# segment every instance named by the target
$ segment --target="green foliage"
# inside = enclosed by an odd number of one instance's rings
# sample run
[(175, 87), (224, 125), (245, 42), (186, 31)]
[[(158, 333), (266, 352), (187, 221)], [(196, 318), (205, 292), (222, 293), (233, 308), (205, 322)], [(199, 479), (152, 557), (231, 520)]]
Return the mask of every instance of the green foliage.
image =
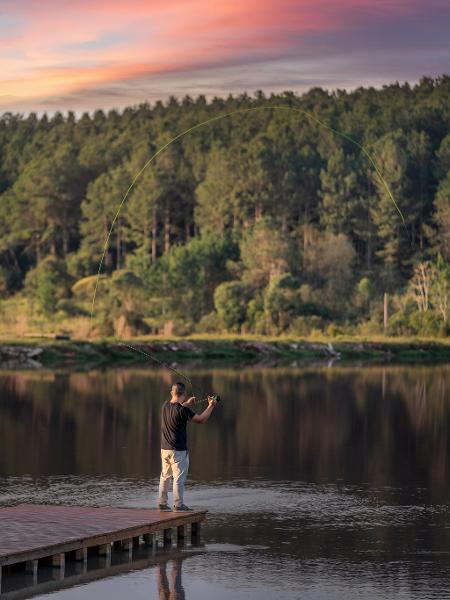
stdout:
[(443, 331), (439, 319), (435, 313), (431, 312), (423, 313), (419, 311), (414, 311), (408, 314), (400, 312), (395, 313), (390, 319), (388, 330), (388, 335), (401, 336), (415, 336), (417, 335), (431, 337), (440, 337)]
[(195, 329), (196, 333), (215, 333), (220, 331), (220, 325), (218, 316), (217, 312), (213, 311), (203, 316), (200, 320)]
[(373, 285), (370, 279), (367, 276), (363, 276), (357, 284), (356, 289), (355, 305), (360, 308), (361, 313), (365, 316), (369, 315), (370, 310), (370, 306), (371, 300), (376, 293)]
[(55, 311), (58, 300), (69, 297), (71, 293), (71, 288), (72, 280), (67, 271), (65, 261), (54, 259), (49, 257), (39, 263), (36, 268), (28, 272), (25, 283), (25, 287), (30, 294), (36, 299), (41, 310), (47, 315), (52, 315)]
[(264, 219), (259, 221), (249, 230), (245, 234), (240, 245), (241, 258), (244, 268), (243, 279), (257, 288), (261, 288), (268, 284), (271, 277), (282, 273), (288, 271), (290, 254), (290, 249), (289, 242), (276, 225), (274, 221), (270, 219)]
[(233, 281), (220, 284), (216, 289), (214, 295), (214, 304), (220, 321), (225, 328), (232, 332), (239, 332), (241, 327), (244, 322), (246, 316), (248, 295), (249, 291), (247, 286), (243, 283), (239, 281)]
[[(153, 154), (182, 130), (209, 117), (220, 116), (239, 107), (253, 108), (266, 102), (264, 95), (193, 100), (189, 98), (105, 113), (44, 117), (7, 114), (0, 119), (0, 297), (22, 292), (36, 300), (40, 309), (50, 316), (59, 310), (70, 316), (88, 314), (101, 256), (104, 252), (95, 315), (99, 334), (143, 332), (147, 321), (155, 332), (223, 329), (259, 333), (323, 330), (342, 330), (348, 324), (380, 332), (383, 324), (382, 299), (386, 290), (390, 299), (390, 332), (448, 331), (448, 271), (450, 256), (450, 135), (448, 131), (449, 77), (425, 78), (415, 86), (387, 85), (378, 90), (360, 88), (351, 93), (329, 92), (316, 88), (299, 97), (289, 93), (270, 97), (274, 105), (301, 106), (364, 146), (373, 157), (405, 219), (405, 226), (367, 154), (348, 140), (319, 127), (315, 121), (288, 110), (254, 111), (219, 120), (167, 146), (142, 172), (131, 191), (129, 186)], [(423, 281), (417, 275), (420, 264), (428, 264)], [(426, 299), (418, 299), (425, 284)]]
[(315, 286), (322, 289), (321, 298), (321, 303), (330, 310), (339, 312), (343, 315), (348, 314), (351, 308), (349, 300), (354, 281), (354, 265), (356, 253), (349, 239), (343, 234), (321, 233), (315, 232), (311, 243), (304, 252), (304, 264), (307, 277)]
[(438, 230), (438, 235), (436, 241), (436, 245), (446, 260), (450, 261), (450, 168), (445, 177), (440, 183), (435, 199), (435, 210), (433, 218)]
[(299, 316), (294, 319), (291, 323), (288, 330), (289, 334), (300, 337), (306, 337), (311, 335), (314, 333), (319, 333), (323, 332), (324, 326), (324, 320), (319, 316), (312, 315), (310, 316)]
[(273, 333), (279, 333), (285, 331), (292, 320), (300, 311), (301, 303), (298, 287), (299, 281), (290, 273), (286, 273), (282, 275), (272, 277), (264, 293), (264, 311), (267, 317), (267, 321)]

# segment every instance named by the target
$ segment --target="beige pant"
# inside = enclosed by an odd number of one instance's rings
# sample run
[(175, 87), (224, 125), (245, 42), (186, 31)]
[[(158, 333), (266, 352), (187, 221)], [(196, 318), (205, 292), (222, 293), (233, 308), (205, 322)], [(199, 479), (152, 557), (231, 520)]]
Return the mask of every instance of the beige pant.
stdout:
[(173, 504), (176, 508), (183, 504), (184, 486), (187, 477), (189, 465), (189, 455), (187, 450), (169, 450), (161, 449), (162, 468), (159, 487), (159, 504), (166, 504), (168, 500), (168, 492), (171, 478), (173, 478)]

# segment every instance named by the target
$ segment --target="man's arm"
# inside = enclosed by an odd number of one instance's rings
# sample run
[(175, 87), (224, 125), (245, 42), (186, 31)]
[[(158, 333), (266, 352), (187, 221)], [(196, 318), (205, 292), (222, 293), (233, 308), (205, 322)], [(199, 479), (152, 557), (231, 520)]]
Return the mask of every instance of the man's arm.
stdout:
[(182, 403), (182, 406), (188, 406), (195, 403), (196, 396), (193, 396), (189, 398), (189, 399)]
[(190, 420), (193, 422), (199, 424), (204, 424), (209, 418), (214, 409), (214, 408), (217, 403), (212, 397), (208, 397), (208, 406), (200, 415), (196, 415)]

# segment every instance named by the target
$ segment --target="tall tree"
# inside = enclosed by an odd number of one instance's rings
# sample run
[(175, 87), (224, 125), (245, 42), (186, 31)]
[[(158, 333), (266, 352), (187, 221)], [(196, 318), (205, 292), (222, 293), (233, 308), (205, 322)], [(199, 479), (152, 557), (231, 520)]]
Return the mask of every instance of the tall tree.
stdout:
[(107, 240), (108, 244), (105, 255), (104, 264), (107, 270), (111, 270), (115, 259), (115, 267), (120, 268), (122, 261), (123, 239), (122, 233), (123, 217), (119, 216), (115, 223), (108, 241), (109, 233), (123, 197), (129, 185), (129, 175), (122, 165), (100, 176), (88, 186), (86, 196), (81, 205), (82, 214), (81, 229), (83, 236), (80, 252), (89, 257), (93, 264), (98, 264)]
[[(382, 262), (382, 273), (385, 285), (390, 289), (397, 283), (402, 265), (402, 258), (401, 249), (407, 236), (402, 227), (402, 221), (383, 183), (375, 172), (373, 178), (375, 186), (377, 199), (371, 210), (373, 219), (377, 229), (377, 235), (379, 242), (377, 253)], [(403, 214), (407, 213), (406, 199), (405, 194), (408, 183), (406, 178), (407, 160), (403, 132), (398, 131), (384, 135), (374, 146), (373, 150), (377, 158), (378, 167), (384, 179), (387, 183), (396, 202)]]

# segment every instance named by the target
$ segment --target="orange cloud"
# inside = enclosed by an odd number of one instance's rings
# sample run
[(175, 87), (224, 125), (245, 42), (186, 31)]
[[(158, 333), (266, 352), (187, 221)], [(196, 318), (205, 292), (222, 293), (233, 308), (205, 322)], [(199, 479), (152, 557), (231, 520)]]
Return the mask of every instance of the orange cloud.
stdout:
[[(321, 36), (332, 34), (343, 36), (339, 44), (346, 43), (346, 33), (355, 21), (387, 24), (393, 19), (409, 18), (418, 12), (420, 0), (320, 0), (129, 0), (125, 2), (118, 0), (3, 0), (0, 9), (0, 107), (14, 97), (20, 100), (58, 96), (108, 83), (114, 84), (165, 73), (185, 73), (192, 69), (203, 68), (277, 58), (295, 50), (300, 57), (321, 48)], [(430, 0), (435, 6), (445, 7), (444, 0)], [(307, 45), (312, 38), (315, 44), (312, 48)]]

